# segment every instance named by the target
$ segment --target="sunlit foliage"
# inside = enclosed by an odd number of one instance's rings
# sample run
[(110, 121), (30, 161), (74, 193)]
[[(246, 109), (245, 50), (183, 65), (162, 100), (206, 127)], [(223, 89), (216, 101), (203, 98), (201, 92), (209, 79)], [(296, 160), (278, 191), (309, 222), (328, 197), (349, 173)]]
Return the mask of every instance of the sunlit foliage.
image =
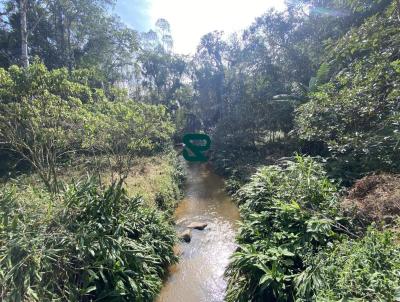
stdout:
[[(128, 198), (120, 183), (103, 190), (92, 180), (75, 184), (68, 187), (56, 198), (45, 192), (34, 190), (21, 195), (14, 187), (3, 188), (0, 193), (0, 295), (1, 301), (48, 301), (52, 300), (73, 301), (90, 301), (104, 299), (108, 301), (152, 301), (160, 289), (165, 267), (176, 261), (172, 248), (175, 242), (175, 234), (166, 217), (159, 212), (146, 206), (140, 197)], [(31, 207), (39, 207), (42, 209), (33, 211)]]
[(371, 170), (386, 169), (398, 169), (400, 161), (400, 117), (399, 113), (400, 99), (400, 88), (399, 57), (398, 50), (400, 46), (399, 24), (395, 17), (385, 15), (371, 18), (359, 28), (352, 30), (337, 42), (330, 46), (331, 50), (327, 55), (327, 61), (331, 71), (331, 80), (317, 88), (315, 92), (310, 95), (311, 101), (300, 107), (296, 118), (298, 135), (303, 139), (322, 141), (326, 143), (334, 156), (341, 161), (347, 160), (349, 168), (360, 172)]

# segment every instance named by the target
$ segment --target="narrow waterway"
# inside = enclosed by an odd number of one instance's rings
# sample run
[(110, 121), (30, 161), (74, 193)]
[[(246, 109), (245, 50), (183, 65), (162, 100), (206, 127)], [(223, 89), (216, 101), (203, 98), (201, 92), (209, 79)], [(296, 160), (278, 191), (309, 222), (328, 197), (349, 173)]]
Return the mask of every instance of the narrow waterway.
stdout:
[(187, 168), (187, 178), (185, 192), (185, 197), (176, 210), (175, 215), (177, 232), (179, 233), (185, 230), (187, 225), (193, 222), (205, 222), (209, 225), (202, 231), (192, 230), (192, 239), (190, 243), (180, 243), (177, 248), (181, 254), (179, 263), (170, 268), (170, 274), (159, 297), (157, 302), (220, 302), (224, 300), (226, 285), (223, 274), (230, 257), (236, 247), (234, 241), (239, 215), (238, 209), (224, 190), (223, 180), (212, 172), (205, 164), (189, 164)]

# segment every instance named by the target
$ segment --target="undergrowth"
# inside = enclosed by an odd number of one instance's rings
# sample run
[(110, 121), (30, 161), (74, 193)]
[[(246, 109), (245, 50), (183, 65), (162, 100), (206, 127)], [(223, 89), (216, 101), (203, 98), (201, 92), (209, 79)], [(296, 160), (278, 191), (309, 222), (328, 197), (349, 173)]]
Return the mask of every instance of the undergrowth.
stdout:
[(18, 194), (15, 187), (6, 186), (0, 193), (0, 300), (13, 302), (21, 301), (152, 301), (160, 290), (165, 268), (177, 260), (173, 252), (175, 233), (166, 216), (157, 210), (150, 207), (139, 197), (130, 198), (119, 183), (102, 190), (95, 181), (89, 180), (69, 186), (58, 197), (44, 192), (32, 192), (32, 196), (41, 195), (40, 198), (32, 198), (27, 194)]
[[(394, 301), (399, 289), (399, 257), (393, 254), (400, 248), (393, 239), (394, 234), (371, 231), (362, 239), (353, 232), (352, 221), (343, 215), (340, 205), (340, 191), (337, 185), (328, 179), (322, 166), (309, 157), (297, 156), (294, 161), (288, 161), (279, 166), (265, 166), (252, 176), (250, 182), (242, 187), (235, 195), (240, 207), (242, 222), (237, 239), (239, 247), (232, 257), (226, 272), (228, 287), (226, 298), (227, 302), (266, 301)], [(351, 291), (352, 287), (357, 288), (356, 292)]]
[[(396, 240), (396, 234), (390, 231), (386, 231), (382, 232), (369, 228), (367, 235), (359, 240), (353, 240), (347, 239), (342, 242), (323, 251), (312, 262), (315, 269), (306, 271), (302, 277), (303, 281), (311, 278), (318, 279), (312, 300), (319, 301), (400, 301), (400, 247)], [(298, 296), (303, 296), (305, 301), (310, 301), (309, 296), (306, 291), (300, 291)]]

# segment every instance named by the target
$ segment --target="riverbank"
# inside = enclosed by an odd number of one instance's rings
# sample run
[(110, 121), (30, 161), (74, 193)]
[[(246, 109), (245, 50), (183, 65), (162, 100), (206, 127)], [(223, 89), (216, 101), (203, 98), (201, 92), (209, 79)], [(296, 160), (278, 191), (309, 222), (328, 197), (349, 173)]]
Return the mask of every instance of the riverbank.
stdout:
[[(227, 178), (228, 189), (239, 205), (243, 224), (236, 239), (239, 247), (231, 259), (226, 275), (229, 282), (226, 300), (230, 302), (243, 301), (328, 301), (339, 300), (345, 296), (363, 301), (396, 301), (400, 285), (398, 274), (400, 267), (400, 252), (398, 225), (400, 208), (398, 175), (372, 175), (357, 181), (353, 187), (347, 191), (327, 177), (323, 166), (310, 158), (300, 156), (289, 161), (274, 160), (276, 165), (260, 165), (260, 158), (255, 157), (247, 164), (242, 165), (248, 158), (234, 158), (230, 161), (219, 162), (219, 168)], [(256, 171), (250, 177), (251, 171)], [(363, 271), (357, 268), (364, 267)]]
[(0, 299), (38, 301), (58, 299), (62, 297), (70, 301), (78, 301), (91, 300), (100, 297), (115, 299), (125, 298), (131, 300), (153, 301), (161, 289), (167, 267), (178, 261), (173, 248), (178, 239), (172, 224), (172, 213), (180, 196), (179, 185), (182, 181), (182, 174), (174, 154), (159, 154), (158, 157), (142, 158), (124, 184), (110, 186), (107, 182), (107, 175), (103, 175), (101, 185), (96, 178), (88, 179), (85, 175), (85, 170), (78, 164), (62, 172), (62, 178), (65, 183), (59, 193), (52, 194), (45, 190), (34, 174), (28, 176), (24, 175), (1, 184), (0, 191), (0, 290)]
[[(159, 154), (155, 156), (141, 157), (136, 159), (127, 177), (124, 181), (123, 186), (129, 196), (140, 195), (146, 202), (150, 206), (155, 207), (159, 206), (166, 210), (171, 214), (182, 196), (181, 191), (184, 180), (184, 174), (183, 169), (174, 151)], [(65, 183), (69, 183), (76, 182), (87, 177), (89, 174), (97, 178), (100, 173), (100, 181), (102, 185), (107, 185), (111, 183), (111, 174), (107, 166), (101, 167), (107, 159), (84, 157), (76, 158), (73, 164), (69, 165), (67, 164), (58, 170), (60, 180)], [(12, 178), (3, 178), (0, 184), (0, 186), (14, 185), (22, 190), (26, 187), (44, 188), (42, 182), (35, 173), (31, 174), (27, 172), (14, 175)], [(97, 166), (93, 167), (95, 161), (98, 161)]]

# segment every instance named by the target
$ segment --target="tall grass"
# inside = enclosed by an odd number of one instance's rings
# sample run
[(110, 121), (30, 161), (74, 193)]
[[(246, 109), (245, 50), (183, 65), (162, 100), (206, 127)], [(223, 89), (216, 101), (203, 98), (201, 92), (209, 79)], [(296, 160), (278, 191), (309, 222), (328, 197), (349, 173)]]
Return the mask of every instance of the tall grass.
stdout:
[(56, 205), (52, 211), (24, 210), (39, 205), (26, 200), (29, 196), (18, 194), (12, 189), (4, 189), (0, 195), (0, 300), (6, 301), (152, 301), (160, 289), (165, 268), (177, 260), (172, 251), (175, 240), (174, 230), (168, 222), (166, 217), (158, 211), (147, 206), (139, 197), (129, 198), (120, 184), (115, 184), (103, 190), (93, 181), (89, 180), (69, 187), (55, 199), (49, 195), (43, 198), (43, 208), (50, 203)]

